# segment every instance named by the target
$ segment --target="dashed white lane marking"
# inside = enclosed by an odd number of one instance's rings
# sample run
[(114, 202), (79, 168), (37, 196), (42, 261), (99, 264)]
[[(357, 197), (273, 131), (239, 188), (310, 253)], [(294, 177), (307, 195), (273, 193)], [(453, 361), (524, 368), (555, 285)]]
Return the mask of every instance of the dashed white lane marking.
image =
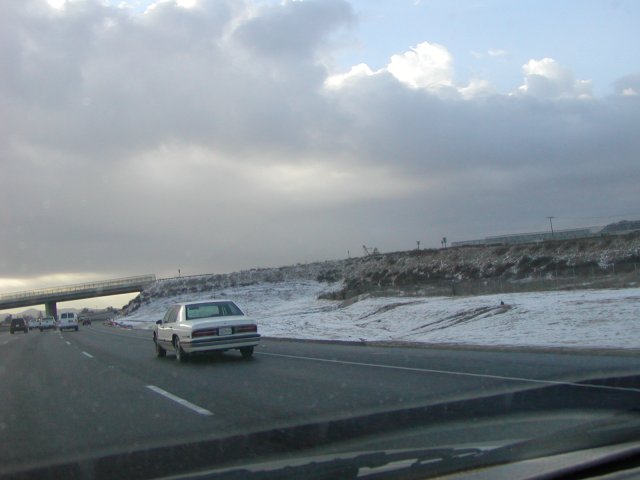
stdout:
[(93, 355), (90, 354), (84, 351), (81, 351), (83, 352), (81, 353), (89, 358), (94, 358)]
[(64, 342), (68, 345), (70, 345), (72, 344), (68, 341), (66, 341)]
[(185, 407), (199, 414), (208, 416), (213, 415), (213, 413), (186, 400), (182, 398), (172, 394), (156, 386), (152, 385), (147, 385), (146, 387), (151, 390)]
[(406, 367), (390, 365), (347, 361), (330, 359), (280, 354), (261, 352), (257, 352), (257, 354), (271, 356), (338, 364), (371, 367), (407, 371), (448, 375), (488, 378), (502, 380), (554, 385), (565, 385), (577, 387), (598, 389), (633, 392), (640, 393), (640, 389), (636, 388), (617, 387), (593, 384), (547, 380), (504, 376), (453, 371), (440, 370), (410, 367)]

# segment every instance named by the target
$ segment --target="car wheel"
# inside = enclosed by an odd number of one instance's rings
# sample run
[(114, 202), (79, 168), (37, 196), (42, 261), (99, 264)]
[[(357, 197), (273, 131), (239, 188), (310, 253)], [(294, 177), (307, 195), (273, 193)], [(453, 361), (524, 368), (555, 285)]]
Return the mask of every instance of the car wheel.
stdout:
[(78, 331), (78, 327), (75, 327), (75, 331), (77, 332)]
[(176, 336), (174, 343), (176, 354), (176, 359), (180, 362), (184, 362), (187, 360), (188, 356), (186, 352), (182, 349), (179, 338), (177, 337)]
[(253, 355), (254, 347), (252, 346), (248, 347), (244, 347), (240, 348), (240, 352), (241, 352), (243, 358), (249, 358)]
[(44, 329), (40, 328), (40, 332), (43, 332), (43, 330)]
[(165, 357), (166, 355), (166, 351), (163, 347), (159, 345), (156, 337), (154, 335), (154, 340), (156, 355), (158, 357)]

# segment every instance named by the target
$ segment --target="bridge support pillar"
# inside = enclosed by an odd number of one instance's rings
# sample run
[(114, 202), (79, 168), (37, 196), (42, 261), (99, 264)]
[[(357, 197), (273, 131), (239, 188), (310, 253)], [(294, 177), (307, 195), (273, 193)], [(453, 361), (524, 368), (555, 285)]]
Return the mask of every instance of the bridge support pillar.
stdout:
[(46, 302), (45, 305), (45, 315), (48, 316), (52, 316), (57, 319), (57, 305), (55, 301), (50, 301), (52, 302)]

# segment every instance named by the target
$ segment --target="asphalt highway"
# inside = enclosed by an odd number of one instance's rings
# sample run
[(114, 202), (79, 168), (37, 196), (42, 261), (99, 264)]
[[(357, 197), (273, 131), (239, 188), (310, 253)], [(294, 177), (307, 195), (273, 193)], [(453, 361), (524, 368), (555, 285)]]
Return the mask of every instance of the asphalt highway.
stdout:
[(574, 353), (375, 346), (264, 339), (251, 359), (243, 359), (236, 350), (216, 356), (193, 357), (187, 364), (178, 363), (171, 352), (164, 358), (155, 358), (151, 331), (128, 330), (95, 324), (73, 332), (0, 333), (0, 473), (63, 462), (67, 460), (193, 440), (331, 420), (396, 409), (414, 407), (543, 385), (572, 385), (599, 390), (597, 378), (640, 374), (640, 360), (632, 355)]

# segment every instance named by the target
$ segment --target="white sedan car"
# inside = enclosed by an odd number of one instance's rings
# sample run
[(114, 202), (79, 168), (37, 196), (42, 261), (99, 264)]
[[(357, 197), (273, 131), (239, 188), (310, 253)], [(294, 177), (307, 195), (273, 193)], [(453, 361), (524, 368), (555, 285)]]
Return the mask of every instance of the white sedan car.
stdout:
[(177, 361), (185, 361), (190, 353), (223, 351), (237, 348), (246, 359), (252, 356), (254, 347), (258, 345), (260, 337), (257, 331), (257, 324), (250, 320), (234, 302), (227, 300), (209, 300), (202, 301), (179, 303), (169, 307), (163, 319), (157, 321), (153, 335), (157, 357), (164, 357), (168, 351), (175, 350)]

